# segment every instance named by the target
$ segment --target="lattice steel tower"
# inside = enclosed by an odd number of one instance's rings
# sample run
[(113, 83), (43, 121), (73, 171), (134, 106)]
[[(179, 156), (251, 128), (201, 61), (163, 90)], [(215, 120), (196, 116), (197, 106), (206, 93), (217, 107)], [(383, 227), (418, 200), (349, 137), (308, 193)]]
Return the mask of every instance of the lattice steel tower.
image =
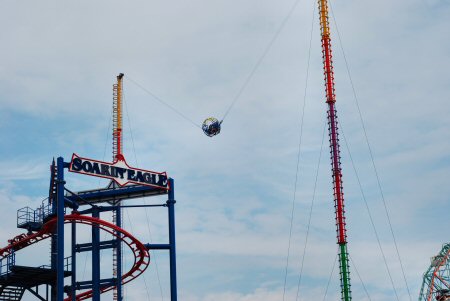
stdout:
[(341, 281), (341, 297), (343, 301), (347, 301), (351, 300), (350, 277), (347, 244), (346, 224), (345, 220), (344, 199), (339, 144), (338, 123), (337, 112), (335, 106), (336, 100), (334, 82), (334, 76), (332, 60), (332, 55), (327, 0), (318, 0), (319, 9), (322, 43), (323, 65), (325, 81), (326, 102), (328, 106), (328, 114), (327, 112), (330, 147), (334, 196), (335, 214), (337, 230), (337, 242), (339, 246), (340, 279)]
[[(113, 147), (112, 151), (113, 155), (112, 161), (124, 160), (123, 153), (122, 117), (123, 99), (123, 78), (124, 74), (120, 73), (117, 77), (117, 82), (113, 86), (113, 143)], [(117, 247), (113, 248), (113, 278), (121, 277), (122, 251), (120, 243)], [(121, 226), (122, 221), (121, 218), (121, 209), (119, 209), (112, 211), (112, 218), (115, 225)], [(122, 301), (122, 291), (116, 286), (113, 290), (113, 301)], [(112, 205), (121, 206), (121, 201), (119, 200)], [(115, 186), (115, 182), (111, 182), (111, 185)]]

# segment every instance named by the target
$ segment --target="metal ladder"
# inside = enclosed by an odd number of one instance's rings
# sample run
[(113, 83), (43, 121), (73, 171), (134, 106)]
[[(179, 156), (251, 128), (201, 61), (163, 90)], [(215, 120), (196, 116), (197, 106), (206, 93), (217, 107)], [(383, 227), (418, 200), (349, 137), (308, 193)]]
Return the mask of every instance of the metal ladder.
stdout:
[[(117, 279), (117, 281), (120, 281), (121, 277), (122, 276), (118, 274), (118, 255), (117, 248), (121, 248), (121, 245), (117, 246), (119, 247), (114, 247), (113, 250), (113, 278)], [(118, 295), (117, 287), (113, 289), (113, 301), (122, 300), (121, 296)], [(113, 224), (117, 224), (118, 221), (116, 212), (117, 211), (113, 210)], [(115, 201), (115, 205), (120, 206), (121, 201), (117, 201), (116, 203)], [(123, 222), (123, 218), (122, 216), (121, 222)], [(115, 233), (119, 235), (121, 234), (119, 233)]]
[(120, 101), (120, 96), (121, 98), (120, 91), (121, 87), (117, 84), (113, 84), (113, 114), (112, 118), (113, 124), (113, 140), (112, 138), (113, 146), (112, 148), (113, 152), (113, 163), (115, 160), (117, 155), (122, 153), (121, 145), (119, 145), (119, 135), (120, 135), (119, 131), (121, 131), (121, 124), (122, 114), (119, 101)]

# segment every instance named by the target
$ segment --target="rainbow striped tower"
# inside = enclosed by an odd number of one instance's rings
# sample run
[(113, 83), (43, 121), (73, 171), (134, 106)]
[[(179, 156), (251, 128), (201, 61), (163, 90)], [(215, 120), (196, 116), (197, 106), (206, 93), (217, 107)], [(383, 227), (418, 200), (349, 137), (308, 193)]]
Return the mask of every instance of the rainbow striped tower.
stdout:
[(337, 230), (337, 242), (339, 246), (340, 279), (341, 281), (341, 297), (343, 301), (350, 301), (351, 297), (349, 264), (347, 246), (347, 238), (346, 229), (342, 175), (340, 156), (337, 112), (335, 106), (336, 98), (335, 94), (333, 66), (328, 11), (328, 5), (327, 0), (318, 0), (321, 30), (324, 73), (325, 82), (326, 102), (328, 105), (328, 123), (330, 147), (334, 196), (335, 214)]

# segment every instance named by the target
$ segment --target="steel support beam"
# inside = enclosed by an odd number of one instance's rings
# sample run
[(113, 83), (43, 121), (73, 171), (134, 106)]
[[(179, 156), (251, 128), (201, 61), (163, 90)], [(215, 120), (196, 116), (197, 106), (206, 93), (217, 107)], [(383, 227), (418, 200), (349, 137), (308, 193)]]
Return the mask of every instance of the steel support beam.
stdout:
[(76, 223), (72, 221), (71, 228), (72, 232), (71, 243), (72, 263), (71, 287), (71, 296), (72, 300), (76, 300), (75, 296), (76, 296), (76, 246)]
[[(116, 241), (117, 263), (117, 281), (116, 285), (117, 293), (117, 301), (122, 301), (123, 296), (122, 289), (122, 243), (119, 237)], [(122, 210), (120, 206), (116, 209), (116, 224), (120, 229), (122, 226)]]
[(169, 228), (169, 233), (170, 255), (170, 283), (171, 297), (171, 301), (177, 301), (177, 287), (176, 264), (176, 253), (175, 230), (175, 213), (174, 206), (176, 202), (174, 194), (174, 181), (171, 177), (169, 180), (169, 186), (170, 188), (167, 203), (168, 210)]
[(171, 249), (171, 245), (169, 244), (145, 244), (145, 247), (149, 250), (169, 250)]
[(43, 297), (39, 295), (37, 291), (32, 290), (31, 288), (27, 288), (26, 290), (27, 290), (37, 298), (42, 301), (47, 301), (47, 300), (43, 298)]
[[(76, 284), (76, 288), (79, 290), (83, 290), (94, 289), (94, 285), (93, 281), (83, 281), (81, 282), (77, 282)], [(108, 278), (106, 279), (99, 279), (98, 282), (99, 288), (107, 287), (111, 286), (115, 284), (116, 280), (115, 278)]]
[[(100, 246), (99, 248), (100, 240), (100, 234), (99, 227), (93, 225), (92, 230), (92, 288), (93, 292), (92, 297), (92, 301), (100, 301)], [(96, 218), (100, 218), (99, 212), (93, 209), (92, 217)]]
[[(109, 240), (107, 241), (103, 241), (99, 242), (97, 248), (101, 250), (104, 249), (109, 249), (117, 246), (117, 244), (118, 244), (116, 240)], [(94, 248), (92, 243), (85, 243), (83, 244), (77, 244), (75, 247), (76, 252), (79, 253), (92, 251), (93, 249)]]
[(64, 301), (64, 216), (65, 212), (64, 203), (64, 160), (62, 157), (58, 157), (57, 160), (57, 211), (57, 259), (56, 261), (57, 279), (56, 283), (57, 287), (57, 301)]

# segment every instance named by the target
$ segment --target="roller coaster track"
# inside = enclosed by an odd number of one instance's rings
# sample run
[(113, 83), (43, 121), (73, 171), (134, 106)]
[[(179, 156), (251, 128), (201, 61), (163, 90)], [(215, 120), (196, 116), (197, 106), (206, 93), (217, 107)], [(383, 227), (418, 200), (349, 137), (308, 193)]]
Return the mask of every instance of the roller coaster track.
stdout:
[[(64, 215), (64, 223), (77, 223), (99, 228), (99, 229), (107, 232), (127, 245), (134, 254), (134, 262), (132, 268), (126, 273), (122, 275), (122, 284), (125, 284), (131, 281), (143, 273), (150, 263), (150, 257), (147, 249), (142, 243), (129, 233), (113, 224), (100, 219), (78, 214)], [(55, 217), (45, 223), (40, 231), (29, 235), (24, 234), (20, 235), (18, 239), (11, 240), (9, 245), (0, 249), (0, 257), (6, 257), (14, 251), (22, 249), (47, 238), (48, 238), (55, 233), (57, 218)], [(89, 290), (76, 295), (76, 301), (86, 300), (92, 297), (93, 291)], [(116, 286), (107, 286), (101, 288), (99, 292), (103, 293), (111, 290)], [(70, 301), (72, 300), (69, 296), (65, 301)]]

